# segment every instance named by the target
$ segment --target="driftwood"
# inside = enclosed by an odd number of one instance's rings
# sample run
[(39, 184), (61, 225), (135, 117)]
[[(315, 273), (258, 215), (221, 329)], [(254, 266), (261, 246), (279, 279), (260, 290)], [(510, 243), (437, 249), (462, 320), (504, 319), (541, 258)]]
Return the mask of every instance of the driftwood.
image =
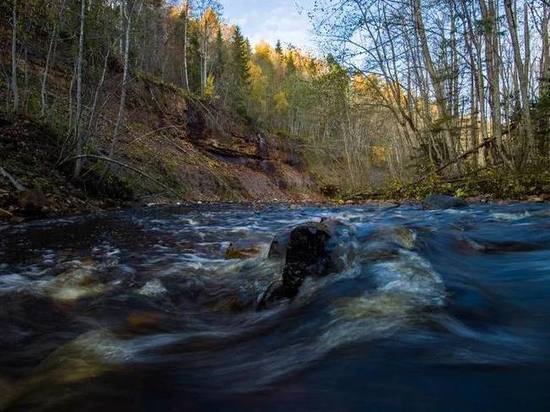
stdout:
[(10, 218), (14, 217), (12, 216), (14, 215), (10, 212), (4, 209), (0, 208), (0, 216), (4, 216)]
[(4, 168), (0, 167), (0, 175), (6, 178), (13, 186), (17, 191), (22, 192), (26, 190), (25, 186), (24, 186), (13, 176), (7, 172)]
[(63, 160), (60, 164), (62, 164), (79, 159), (93, 159), (115, 164), (122, 167), (132, 171), (146, 178), (161, 187), (175, 195), (178, 196), (180, 195), (172, 189), (156, 179), (144, 172), (132, 166), (116, 160), (104, 156), (90, 155), (82, 155), (76, 156)]

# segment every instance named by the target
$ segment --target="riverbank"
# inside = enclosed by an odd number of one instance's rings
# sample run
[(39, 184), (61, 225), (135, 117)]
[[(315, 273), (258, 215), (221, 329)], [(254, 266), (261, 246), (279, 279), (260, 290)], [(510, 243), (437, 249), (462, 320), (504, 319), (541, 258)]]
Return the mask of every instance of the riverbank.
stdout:
[[(87, 161), (85, 173), (77, 180), (72, 179), (72, 163), (63, 161), (64, 154), (63, 141), (52, 127), (29, 118), (10, 119), (7, 116), (0, 116), (0, 220), (18, 222), (27, 219), (87, 214), (103, 210), (137, 208), (149, 205), (193, 204), (198, 203), (266, 204), (266, 203), (302, 204), (323, 204), (326, 205), (361, 204), (392, 206), (392, 205), (417, 202), (433, 193), (453, 195), (474, 203), (489, 203), (505, 204), (517, 201), (540, 203), (550, 201), (550, 170), (540, 166), (527, 169), (522, 174), (512, 174), (502, 170), (485, 170), (468, 178), (450, 182), (437, 177), (429, 177), (414, 185), (393, 183), (377, 193), (338, 194), (329, 197), (321, 194), (316, 181), (309, 174), (307, 165), (291, 142), (278, 142), (276, 137), (255, 136), (234, 131), (223, 138), (211, 130), (208, 133), (203, 130), (198, 138), (197, 113), (190, 116), (190, 108), (180, 113), (181, 118), (194, 118), (186, 127), (187, 133), (170, 137), (173, 144), (184, 145), (190, 150), (178, 153), (166, 153), (154, 156), (157, 160), (153, 163), (144, 161), (155, 152), (167, 150), (161, 143), (136, 156), (133, 146), (128, 145), (122, 154), (124, 164), (138, 164), (140, 168), (133, 171), (123, 167), (106, 167), (101, 161), (92, 159)], [(210, 137), (204, 141), (204, 132)]]
[(499, 165), (492, 166), (472, 172), (464, 171), (462, 176), (453, 178), (435, 174), (428, 174), (423, 177), (414, 179), (412, 183), (397, 181), (391, 182), (375, 192), (358, 192), (341, 194), (340, 198), (344, 201), (359, 202), (374, 199), (408, 201), (418, 201), (432, 194), (440, 194), (457, 197), (472, 203), (507, 203), (521, 201), (538, 203), (550, 201), (550, 164), (545, 158), (531, 163), (520, 170), (511, 170)]
[[(205, 114), (176, 94), (169, 107), (172, 112), (147, 110), (148, 118), (139, 118), (147, 108), (138, 108), (128, 116), (136, 118), (135, 128), (139, 128), (142, 137), (132, 135), (120, 141), (115, 163), (110, 162), (100, 149), (106, 142), (95, 149), (94, 155), (86, 159), (84, 171), (78, 179), (73, 178), (73, 163), (67, 149), (68, 136), (63, 136), (50, 125), (28, 117), (14, 118), (0, 114), (0, 198), (0, 220), (20, 220), (26, 218), (49, 217), (88, 213), (100, 210), (155, 204), (171, 204), (187, 202), (319, 202), (325, 199), (319, 192), (316, 182), (309, 174), (298, 149), (291, 141), (283, 141), (275, 135), (264, 135), (242, 125), (228, 124), (224, 132), (209, 127)], [(164, 121), (180, 126), (169, 127), (170, 132), (153, 136)], [(165, 90), (158, 95), (166, 96)]]

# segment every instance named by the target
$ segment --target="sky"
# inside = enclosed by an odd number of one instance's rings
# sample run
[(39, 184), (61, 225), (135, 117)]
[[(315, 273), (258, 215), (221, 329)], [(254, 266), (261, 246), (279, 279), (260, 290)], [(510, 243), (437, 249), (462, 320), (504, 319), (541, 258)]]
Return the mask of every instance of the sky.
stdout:
[(223, 15), (229, 22), (240, 26), (244, 35), (250, 39), (252, 45), (264, 40), (273, 45), (280, 39), (283, 45), (291, 44), (302, 49), (313, 51), (316, 47), (311, 31), (311, 25), (307, 15), (308, 8), (311, 8), (314, 0), (220, 0), (224, 7)]

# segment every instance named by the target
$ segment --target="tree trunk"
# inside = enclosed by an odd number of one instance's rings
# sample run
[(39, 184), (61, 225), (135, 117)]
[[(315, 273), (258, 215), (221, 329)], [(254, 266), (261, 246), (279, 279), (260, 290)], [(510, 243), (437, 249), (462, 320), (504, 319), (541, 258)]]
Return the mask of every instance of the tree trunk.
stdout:
[(484, 32), (485, 46), (487, 65), (487, 73), (490, 96), (489, 102), (491, 113), (492, 124), (491, 125), (493, 138), (495, 142), (497, 153), (508, 163), (504, 149), (502, 139), (502, 122), (500, 92), (500, 60), (498, 48), (499, 41), (498, 36), (497, 19), (494, 0), (489, 0), (488, 4), (486, 0), (479, 0), (483, 18), (486, 26)]
[(540, 62), (540, 75), (539, 96), (541, 99), (550, 94), (550, 40), (549, 36), (550, 18), (550, 5), (546, 4), (544, 6), (542, 24), (542, 48)]
[(455, 148), (452, 139), (449, 127), (450, 116), (446, 106), (445, 95), (441, 77), (437, 72), (432, 59), (429, 48), (423, 19), (421, 11), (421, 0), (413, 0), (413, 10), (415, 25), (417, 30), (423, 57), (424, 63), (430, 77), (430, 80), (434, 88), (436, 99), (436, 104), (438, 109), (439, 119), (443, 127), (448, 155), (449, 158), (455, 158)]
[(46, 97), (47, 89), (47, 82), (51, 61), (55, 52), (57, 41), (58, 31), (62, 21), (66, 0), (63, 0), (61, 6), (59, 14), (59, 18), (57, 22), (55, 22), (53, 27), (46, 58), (46, 61), (42, 76), (41, 89), (41, 111), (40, 116), (44, 118), (47, 105)]
[[(550, 4), (546, 2), (543, 6), (542, 29), (541, 35), (542, 39), (542, 48), (540, 60), (539, 98), (543, 107), (549, 103), (550, 97), (550, 40), (549, 36), (550, 18)], [(547, 112), (546, 115), (542, 114), (539, 116), (537, 128), (538, 128), (538, 145), (539, 153), (543, 156), (548, 156), (550, 147), (548, 132), (550, 128), (550, 116)]]
[(190, 92), (189, 84), (188, 71), (188, 60), (187, 56), (188, 46), (188, 29), (189, 7), (189, 0), (185, 0), (183, 7), (183, 67), (183, 80), (184, 86), (187, 92)]
[(201, 95), (205, 96), (208, 73), (208, 21), (204, 17), (204, 24), (202, 36), (201, 59)]
[(108, 67), (108, 63), (110, 55), (111, 49), (111, 45), (109, 45), (107, 51), (106, 56), (105, 54), (104, 64), (101, 77), (96, 88), (94, 95), (94, 99), (90, 111), (88, 127), (88, 131), (91, 132), (93, 123), (95, 116), (95, 112), (99, 98), (100, 93), (104, 83)]
[(129, 62), (130, 42), (132, 22), (133, 11), (135, 4), (129, 5), (130, 0), (126, 0), (124, 4), (124, 18), (126, 22), (124, 44), (124, 58), (123, 75), (121, 87), (121, 93), (118, 113), (113, 134), (109, 155), (112, 158), (114, 154), (119, 132), (124, 115), (127, 91), (127, 85), (129, 73)]
[[(526, 141), (526, 145), (525, 149), (528, 156), (531, 151), (533, 144), (532, 127), (531, 123), (530, 106), (528, 90), (529, 86), (529, 41), (528, 32), (524, 42), (525, 54), (525, 64), (522, 58), (518, 35), (517, 21), (511, 0), (504, 0), (504, 4), (508, 26), (514, 57), (514, 63), (516, 67), (517, 77), (519, 81), (519, 89), (521, 101), (521, 107), (524, 124)], [(526, 13), (526, 25), (527, 23), (527, 11)], [(527, 4), (524, 9), (527, 10)]]
[(16, 114), (19, 109), (19, 95), (17, 79), (17, 27), (18, 23), (17, 16), (17, 0), (13, 0), (12, 21), (12, 28), (11, 61), (12, 65), (11, 86), (13, 98), (13, 110)]
[[(483, 65), (481, 55), (481, 47), (479, 39), (475, 32), (470, 11), (467, 7), (466, 2), (461, 1), (461, 14), (465, 24), (465, 44), (469, 59), (470, 69), (473, 78), (472, 89), (472, 106), (474, 106), (472, 113), (472, 133), (476, 133), (475, 143), (472, 135), (472, 143), (475, 147), (482, 142), (488, 141), (487, 121), (485, 107), (485, 83), (483, 73)], [(476, 162), (484, 167), (486, 160), (481, 151), (476, 158)], [(479, 128), (478, 125), (478, 118), (479, 120)]]
[[(81, 0), (80, 27), (79, 44), (76, 68), (76, 110), (74, 131), (76, 142), (76, 156), (82, 156), (83, 144), (83, 139), (80, 124), (81, 126), (82, 108), (82, 71), (84, 47), (84, 26), (85, 22), (86, 0)], [(75, 167), (73, 176), (76, 180), (80, 175), (82, 164), (82, 159), (78, 157), (75, 163)]]

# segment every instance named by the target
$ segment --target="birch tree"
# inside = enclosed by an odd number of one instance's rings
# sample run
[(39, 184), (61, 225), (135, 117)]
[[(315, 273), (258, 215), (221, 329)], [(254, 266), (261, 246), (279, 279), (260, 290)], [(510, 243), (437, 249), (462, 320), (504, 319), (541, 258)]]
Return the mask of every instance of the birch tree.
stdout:
[(114, 129), (109, 153), (109, 157), (113, 158), (116, 147), (117, 141), (124, 115), (126, 103), (127, 90), (129, 74), (129, 62), (132, 25), (134, 11), (136, 11), (138, 15), (142, 5), (141, 0), (125, 0), (122, 7), (124, 19), (124, 45), (123, 68), (119, 106), (118, 112)]
[(521, 55), (521, 48), (518, 33), (518, 20), (512, 0), (504, 0), (504, 5), (508, 29), (512, 46), (516, 73), (519, 81), (519, 85), (521, 101), (521, 111), (524, 123), (525, 135), (526, 136), (525, 143), (527, 147), (527, 153), (534, 144), (532, 131), (532, 127), (530, 111), (529, 86), (530, 45), (528, 21), (529, 21), (527, 4), (524, 5), (524, 37), (523, 42), (524, 56)]
[(184, 1), (180, 18), (181, 18), (183, 25), (183, 66), (182, 70), (183, 74), (183, 84), (187, 92), (190, 92), (189, 80), (188, 61), (187, 53), (188, 49), (188, 29), (190, 10), (190, 5), (189, 0), (184, 0)]

